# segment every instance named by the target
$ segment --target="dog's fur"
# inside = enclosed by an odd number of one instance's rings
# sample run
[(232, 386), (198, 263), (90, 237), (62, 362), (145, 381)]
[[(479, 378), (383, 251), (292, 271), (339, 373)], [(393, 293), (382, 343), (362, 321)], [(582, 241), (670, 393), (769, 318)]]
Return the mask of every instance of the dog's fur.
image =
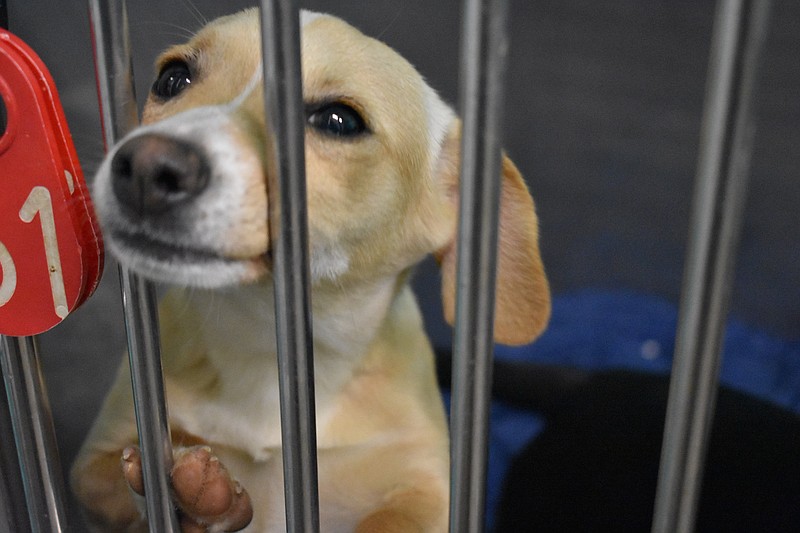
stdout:
[[(309, 126), (305, 135), (322, 531), (446, 531), (449, 470), (447, 427), (434, 373), (432, 351), (407, 280), (412, 267), (430, 253), (442, 263), (444, 315), (453, 321), (460, 122), (408, 63), (390, 49), (331, 16), (302, 13), (303, 97), (310, 112), (328, 102), (341, 102), (358, 111), (367, 127), (363, 134), (339, 137)], [(179, 285), (166, 295), (160, 307), (163, 362), (176, 460), (172, 481), (186, 532), (242, 529), (254, 513), (247, 531), (284, 531), (280, 430), (266, 184), (265, 123), (260, 68), (260, 36), (257, 10), (248, 10), (210, 23), (187, 44), (171, 48), (157, 62), (160, 69), (178, 59), (190, 65), (192, 84), (170, 100), (151, 95), (145, 107), (143, 125), (110, 151), (95, 180), (96, 204), (111, 249), (123, 264), (150, 278)], [(133, 493), (141, 493), (141, 475), (134, 418), (127, 365), (123, 367), (73, 468), (73, 488), (93, 524), (100, 530), (138, 530), (145, 527)], [(502, 167), (501, 221), (495, 335), (499, 343), (529, 343), (543, 330), (550, 312), (549, 292), (538, 251), (537, 223), (531, 198), (517, 168), (504, 156)], [(136, 181), (146, 166), (170, 166), (172, 174)]]

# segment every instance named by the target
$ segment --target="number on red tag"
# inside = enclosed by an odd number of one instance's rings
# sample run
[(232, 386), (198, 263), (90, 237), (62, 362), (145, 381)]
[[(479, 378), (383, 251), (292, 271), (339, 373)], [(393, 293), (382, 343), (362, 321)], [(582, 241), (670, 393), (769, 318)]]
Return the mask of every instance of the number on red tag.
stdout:
[(0, 29), (0, 334), (20, 336), (38, 334), (55, 326), (89, 297), (98, 284), (103, 264), (103, 246), (86, 186), (53, 81), (43, 63), (28, 46), (7, 31)]

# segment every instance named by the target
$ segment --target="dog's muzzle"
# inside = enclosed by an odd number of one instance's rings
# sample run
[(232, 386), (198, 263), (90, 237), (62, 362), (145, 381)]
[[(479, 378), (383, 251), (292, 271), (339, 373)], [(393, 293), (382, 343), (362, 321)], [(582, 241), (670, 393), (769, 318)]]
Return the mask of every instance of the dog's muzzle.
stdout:
[(243, 189), (237, 189), (237, 178), (251, 170), (244, 165), (229, 165), (224, 175), (233, 177), (226, 187), (221, 187), (214, 169), (214, 152), (202, 143), (158, 132), (147, 131), (133, 135), (116, 148), (111, 158), (101, 169), (96, 183), (100, 218), (109, 247), (121, 264), (143, 276), (155, 281), (208, 288), (226, 286), (257, 280), (268, 271), (268, 257), (249, 243), (238, 248), (237, 236), (244, 241), (262, 228), (248, 229), (246, 219), (241, 217)]
[(194, 198), (208, 186), (210, 173), (208, 161), (202, 151), (194, 145), (188, 142), (153, 133), (148, 133), (131, 138), (119, 147), (111, 162), (111, 174), (112, 188), (117, 201), (127, 217), (134, 221), (161, 214), (181, 206)]

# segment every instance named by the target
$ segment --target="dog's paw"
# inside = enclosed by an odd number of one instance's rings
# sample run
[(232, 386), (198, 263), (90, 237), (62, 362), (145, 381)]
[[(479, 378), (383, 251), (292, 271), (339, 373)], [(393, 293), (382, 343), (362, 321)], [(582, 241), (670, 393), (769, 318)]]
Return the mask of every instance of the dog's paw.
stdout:
[[(181, 528), (184, 533), (229, 532), (241, 530), (251, 522), (253, 513), (252, 505), (247, 491), (233, 478), (208, 446), (195, 446), (176, 451), (171, 477), (175, 500), (181, 515)], [(131, 489), (140, 495), (144, 494), (141, 459), (138, 448), (130, 447), (123, 452), (122, 463), (123, 474)]]
[(176, 453), (175, 462), (172, 472), (172, 482), (178, 506), (186, 516), (199, 524), (206, 525), (217, 531), (237, 531), (248, 525), (252, 518), (252, 507), (249, 496), (242, 486), (230, 476), (229, 472), (207, 446), (195, 446)]

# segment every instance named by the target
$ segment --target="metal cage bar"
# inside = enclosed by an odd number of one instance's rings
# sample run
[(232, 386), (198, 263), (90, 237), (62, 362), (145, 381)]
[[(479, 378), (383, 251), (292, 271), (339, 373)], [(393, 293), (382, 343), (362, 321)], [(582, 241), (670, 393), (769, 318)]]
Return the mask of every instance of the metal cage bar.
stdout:
[[(7, 394), (0, 394), (0, 531), (9, 531), (27, 533), (31, 531), (24, 491), (19, 490), (23, 483), (18, 456), (17, 448), (13, 433), (13, 427)], [(3, 346), (0, 342), (0, 351), (3, 351)]]
[(39, 361), (36, 337), (12, 337), (4, 336), (3, 348), (0, 352), (2, 368), (21, 472), (31, 531), (37, 533), (65, 531), (67, 526), (66, 501), (66, 491), (59, 458), (53, 422)]
[[(167, 533), (179, 530), (176, 509), (170, 497), (169, 473), (173, 459), (161, 364), (156, 299), (154, 286), (120, 265), (119, 270), (129, 355), (134, 402), (143, 466), (143, 474), (148, 522), (151, 532)], [(138, 124), (125, 0), (89, 0), (103, 131), (105, 144), (108, 149)]]
[(310, 290), (307, 243), (308, 227), (307, 217), (304, 149), (305, 129), (300, 56), (299, 11), (295, 0), (262, 0), (261, 5), (265, 105), (268, 120), (269, 202), (279, 375), (282, 443), (287, 532), (315, 532), (319, 530), (319, 504), (317, 474), (312, 329), (309, 298)]
[(721, 0), (718, 4), (715, 18), (691, 224), (679, 321), (653, 525), (653, 533), (693, 532), (702, 478), (702, 471), (715, 402), (720, 369), (722, 337), (729, 303), (735, 257), (741, 230), (754, 133), (753, 102), (757, 67), (767, 30), (769, 0)]
[(496, 279), (501, 152), (501, 117), (508, 47), (508, 0), (467, 0), (462, 28), (461, 45), (461, 88), (460, 101), (463, 123), (461, 150), (460, 207), (458, 245), (456, 314), (451, 415), (451, 487), (450, 532), (479, 532), (484, 530), (486, 472), (488, 456), (489, 407), (491, 392), (491, 365), (493, 356), (494, 294)]

